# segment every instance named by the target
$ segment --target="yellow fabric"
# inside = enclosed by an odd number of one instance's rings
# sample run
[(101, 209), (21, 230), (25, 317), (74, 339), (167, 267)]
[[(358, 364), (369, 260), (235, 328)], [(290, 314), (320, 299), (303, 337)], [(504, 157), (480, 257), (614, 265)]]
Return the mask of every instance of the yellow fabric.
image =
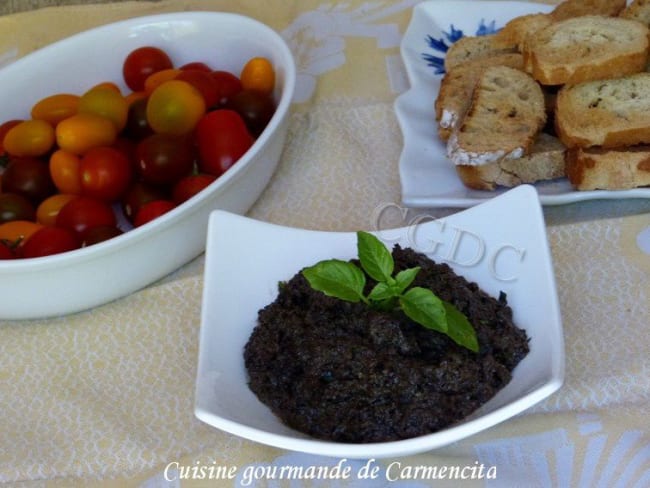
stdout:
[[(0, 321), (0, 481), (55, 486), (154, 486), (163, 479), (166, 466), (235, 466), (241, 478), (221, 481), (181, 480), (179, 486), (234, 486), (242, 482), (245, 469), (252, 465), (327, 465), (331, 460), (287, 452), (237, 438), (201, 424), (193, 414), (202, 282), (203, 256), (162, 280), (125, 298), (88, 311), (54, 319), (30, 321)], [(650, 201), (589, 201), (545, 210), (565, 330), (567, 365), (565, 385), (559, 392), (518, 417), (454, 445), (402, 460), (385, 460), (378, 464), (385, 470), (394, 461), (415, 466), (472, 466), (480, 461), (497, 466), (496, 486), (560, 486), (628, 484), (650, 485), (650, 436), (647, 419), (650, 401), (650, 235)], [(304, 50), (295, 53), (299, 72), (314, 89), (293, 108), (289, 137), (278, 172), (249, 215), (255, 218), (300, 227), (333, 230), (368, 228), (373, 210), (383, 203), (401, 201), (397, 167), (402, 141), (391, 103), (406, 84), (399, 76), (399, 40), (408, 24), (414, 0), (328, 2), (324, 0), (279, 1), (237, 0), (165, 0), (49, 8), (0, 18), (0, 63), (8, 62), (46, 44), (87, 28), (128, 17), (180, 10), (217, 10), (242, 12), (268, 24)], [(305, 26), (329, 26), (319, 37), (309, 37)], [(458, 481), (428, 480), (421, 485), (457, 486)], [(436, 217), (450, 211), (442, 209), (427, 212)], [(272, 486), (272, 482), (263, 480), (252, 486)], [(306, 480), (298, 486), (324, 486)], [(316, 56), (318, 46), (329, 50)], [(349, 461), (357, 472), (362, 466)]]

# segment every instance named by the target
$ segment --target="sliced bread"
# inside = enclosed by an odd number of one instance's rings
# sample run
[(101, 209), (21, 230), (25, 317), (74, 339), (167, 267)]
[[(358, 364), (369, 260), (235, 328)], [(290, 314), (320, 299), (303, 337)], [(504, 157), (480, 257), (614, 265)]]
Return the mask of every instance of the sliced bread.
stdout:
[(620, 17), (630, 19), (636, 20), (650, 26), (650, 0), (634, 0), (620, 13)]
[(567, 151), (566, 166), (567, 177), (576, 190), (620, 190), (646, 186), (650, 186), (650, 146), (643, 145), (620, 149), (610, 149), (594, 148), (590, 149), (576, 148)]
[(626, 7), (626, 0), (565, 0), (554, 8), (550, 15), (554, 20), (558, 21), (588, 15), (616, 16)]
[(531, 183), (565, 177), (565, 146), (556, 138), (543, 132), (538, 135), (532, 148), (530, 154), (514, 159), (503, 159), (497, 162), (479, 166), (456, 165), (457, 173), (464, 184), (470, 188), (482, 190), (495, 190), (498, 186), (507, 187), (512, 187), (522, 184)]
[(453, 130), (447, 144), (447, 154), (454, 164), (476, 166), (496, 162), (506, 158), (517, 158), (529, 153), (536, 136), (545, 123), (546, 117), (544, 96), (540, 87), (529, 75), (519, 70), (504, 66), (492, 66), (483, 70), (473, 91), (471, 104), (460, 125)]
[(647, 63), (649, 50), (649, 28), (638, 21), (620, 18), (588, 15), (555, 22), (537, 31), (526, 39), (523, 48), (524, 61), (526, 69), (536, 80), (545, 85), (558, 85), (623, 76), (644, 71)]
[(650, 143), (650, 74), (645, 72), (620, 78), (587, 82), (563, 87), (557, 95), (555, 119), (555, 126), (557, 135), (567, 147), (587, 147), (598, 146), (613, 148), (631, 145)]
[(518, 50), (522, 50), (524, 41), (531, 35), (541, 29), (551, 24), (553, 20), (549, 14), (539, 13), (535, 13), (517, 17), (507, 22), (495, 35), (494, 46), (516, 46)]
[(523, 57), (518, 53), (506, 53), (472, 60), (457, 66), (446, 73), (442, 79), (438, 95), (435, 102), (435, 110), (439, 136), (444, 142), (448, 139), (452, 129), (459, 124), (470, 105), (474, 88), (483, 70), (490, 66), (507, 66), (518, 69), (523, 69)]
[(489, 34), (478, 36), (466, 36), (461, 38), (450, 46), (445, 56), (444, 65), (445, 71), (449, 71), (455, 67), (471, 60), (507, 53), (513, 53), (518, 51), (515, 45), (505, 45), (501, 42), (497, 42), (496, 34)]

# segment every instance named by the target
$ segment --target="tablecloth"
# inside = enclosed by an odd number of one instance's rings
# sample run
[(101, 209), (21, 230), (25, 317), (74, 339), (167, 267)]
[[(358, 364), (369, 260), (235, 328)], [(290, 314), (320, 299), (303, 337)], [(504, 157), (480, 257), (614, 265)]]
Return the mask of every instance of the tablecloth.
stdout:
[[(566, 379), (561, 390), (517, 417), (450, 446), (408, 458), (344, 462), (357, 474), (370, 463), (378, 468), (375, 479), (273, 480), (264, 468), (286, 466), (332, 466), (340, 460), (280, 450), (238, 438), (205, 425), (194, 417), (193, 409), (204, 256), (139, 292), (94, 309), (58, 318), (26, 321), (0, 321), (0, 482), (28, 486), (459, 486), (650, 486), (650, 354), (650, 201), (634, 200), (581, 202), (544, 209), (562, 312), (566, 347)], [(370, 217), (379, 204), (401, 201), (397, 165), (403, 141), (393, 110), (394, 98), (409, 87), (399, 58), (399, 44), (417, 0), (284, 0), (165, 0), (48, 8), (0, 17), (0, 63), (8, 63), (47, 43), (85, 29), (119, 19), (160, 12), (187, 10), (235, 11), (261, 20), (285, 36), (296, 57), (299, 78), (286, 148), (272, 182), (248, 214), (254, 218), (298, 227), (331, 230), (369, 229)], [(463, 467), (468, 479), (419, 479), (409, 467)], [(220, 467), (234, 479), (202, 480), (188, 475), (190, 467)], [(454, 210), (434, 209), (433, 215)]]

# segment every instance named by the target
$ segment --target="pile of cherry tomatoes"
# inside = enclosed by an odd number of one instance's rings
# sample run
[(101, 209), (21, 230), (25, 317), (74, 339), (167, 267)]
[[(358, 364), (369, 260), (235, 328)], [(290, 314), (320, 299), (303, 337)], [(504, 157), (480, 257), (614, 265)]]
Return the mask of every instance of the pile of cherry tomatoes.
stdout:
[(29, 119), (7, 121), (0, 125), (0, 259), (39, 257), (69, 251), (109, 239), (125, 232), (118, 225), (120, 212), (135, 227), (145, 224), (197, 194), (237, 162), (263, 130), (276, 110), (273, 96), (275, 73), (271, 62), (263, 57), (250, 58), (238, 75), (213, 68), (200, 60), (176, 67), (166, 52), (154, 46), (143, 46), (131, 52), (123, 62), (122, 75), (128, 90), (124, 94), (114, 82), (104, 82), (91, 87), (83, 94), (57, 93), (37, 101), (32, 107)]

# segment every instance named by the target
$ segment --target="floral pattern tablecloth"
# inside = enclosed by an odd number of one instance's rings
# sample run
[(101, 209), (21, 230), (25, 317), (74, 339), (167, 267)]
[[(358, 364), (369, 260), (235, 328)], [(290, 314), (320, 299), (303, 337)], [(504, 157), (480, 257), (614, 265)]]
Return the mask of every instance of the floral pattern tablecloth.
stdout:
[[(444, 448), (408, 458), (360, 461), (329, 459), (267, 447), (212, 429), (193, 417), (203, 263), (203, 256), (142, 291), (92, 310), (50, 320), (0, 321), (0, 481), (30, 486), (109, 486), (459, 486), (448, 470), (466, 474), (463, 484), (497, 486), (650, 486), (650, 333), (650, 201), (642, 200), (584, 202), (545, 209), (564, 323), (567, 359), (565, 384), (561, 390), (522, 415), (477, 435)], [(299, 76), (288, 141), (277, 175), (248, 215), (255, 218), (298, 227), (337, 230), (369, 228), (372, 212), (381, 204), (400, 201), (398, 162), (402, 141), (393, 110), (394, 98), (409, 87), (399, 56), (399, 44), (416, 0), (283, 1), (229, 0), (166, 0), (58, 7), (0, 17), (0, 64), (8, 63), (49, 42), (90, 27), (133, 16), (180, 10), (230, 10), (257, 18), (282, 33), (295, 54)], [(309, 479), (309, 472), (339, 463), (350, 467), (350, 478)], [(273, 473), (284, 467), (302, 468), (303, 479), (273, 480)], [(200, 481), (200, 470), (216, 479)], [(429, 210), (439, 216), (452, 210)]]

